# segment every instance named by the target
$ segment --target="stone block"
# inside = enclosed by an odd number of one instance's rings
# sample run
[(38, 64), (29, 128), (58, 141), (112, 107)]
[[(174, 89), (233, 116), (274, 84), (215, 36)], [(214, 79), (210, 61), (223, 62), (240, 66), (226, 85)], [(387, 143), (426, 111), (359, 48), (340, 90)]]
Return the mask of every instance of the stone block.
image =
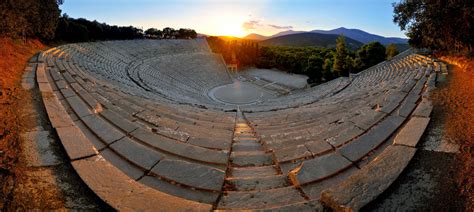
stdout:
[[(312, 141), (304, 144), (309, 151), (311, 151), (312, 155), (315, 156), (316, 156), (327, 153), (333, 149), (331, 145), (324, 141)], [(339, 139), (339, 136), (338, 137)]]
[(352, 141), (348, 144), (340, 148), (339, 152), (351, 161), (355, 162), (359, 160), (371, 151), (373, 150), (389, 138), (389, 136), (393, 134), (403, 122), (405, 118), (398, 116), (389, 116), (365, 134)]
[(301, 165), (293, 170), (289, 172), (288, 176), (294, 185), (299, 186), (324, 179), (344, 170), (351, 166), (353, 163), (340, 155), (336, 153), (332, 153), (330, 154), (303, 161)]
[(218, 203), (217, 208), (219, 210), (231, 209), (238, 210), (246, 210), (259, 209), (274, 208), (306, 202), (297, 189), (291, 186), (292, 187), (286, 187), (268, 190), (258, 191), (230, 191), (223, 195), (220, 202)]
[(109, 121), (115, 125), (119, 127), (119, 128), (127, 133), (129, 133), (135, 130), (139, 127), (138, 125), (133, 123), (122, 117), (117, 113), (113, 112), (115, 111), (108, 110), (104, 110), (99, 114)]
[(193, 201), (209, 204), (214, 204), (219, 196), (219, 192), (213, 192), (209, 191), (192, 189), (184, 186), (181, 186), (177, 184), (173, 184), (153, 176), (146, 176), (139, 180), (139, 182), (145, 185), (165, 193), (178, 197)]
[(389, 146), (376, 158), (366, 166), (361, 169), (340, 184), (332, 187), (324, 191), (321, 196), (321, 201), (327, 206), (337, 211), (358, 211), (364, 206), (373, 200), (389, 187), (396, 179), (405, 168), (416, 152), (415, 148), (404, 146)]
[(124, 158), (119, 155), (111, 149), (108, 148), (101, 151), (100, 154), (105, 159), (114, 166), (119, 169), (124, 173), (131, 178), (135, 180), (137, 180), (141, 178), (146, 174), (144, 170), (141, 168), (131, 163)]
[(97, 150), (92, 144), (84, 135), (78, 127), (73, 126), (61, 127), (55, 129), (61, 142), (67, 154), (71, 160), (74, 160), (98, 154)]
[(73, 161), (72, 164), (74, 168), (86, 185), (106, 203), (117, 210), (128, 211), (143, 211), (152, 210), (175, 211), (211, 211), (212, 205), (188, 200), (167, 194), (145, 186), (131, 179), (118, 169), (99, 156), (94, 157), (86, 159)]
[(49, 98), (43, 98), (43, 102), (46, 109), (49, 120), (54, 128), (65, 127), (73, 126), (74, 124), (67, 112), (65, 110), (63, 106), (58, 99), (54, 96), (53, 96)]
[(122, 157), (145, 170), (151, 169), (157, 162), (163, 158), (162, 154), (144, 145), (132, 140), (127, 137), (125, 137), (111, 144), (109, 147), (111, 149)]
[(212, 150), (188, 144), (184, 143), (161, 136), (155, 134), (149, 131), (139, 128), (131, 133), (132, 136), (149, 145), (160, 150), (176, 155), (187, 158), (203, 162), (215, 164), (227, 164), (227, 160), (228, 154), (224, 151)]
[(232, 164), (239, 166), (258, 166), (271, 165), (273, 162), (272, 154), (258, 151), (259, 152), (232, 152), (230, 158)]
[(71, 107), (75, 113), (78, 117), (83, 117), (88, 116), (93, 114), (92, 112), (86, 104), (77, 96), (72, 96), (68, 98), (66, 98), (66, 99), (68, 103)]
[(209, 166), (197, 164), (179, 160), (174, 160), (164, 159), (151, 169), (151, 173), (157, 175), (170, 181), (189, 186), (195, 188), (213, 191), (221, 191), (224, 182), (225, 176), (225, 172), (222, 170), (214, 168)]
[(421, 138), (430, 120), (430, 118), (418, 117), (412, 117), (408, 122), (395, 137), (394, 144), (400, 145), (404, 145), (412, 147), (416, 147), (417, 144)]
[(267, 175), (269, 176), (255, 177), (241, 178), (237, 178), (233, 177), (227, 180), (229, 184), (236, 188), (235, 190), (241, 191), (262, 190), (272, 189), (284, 187), (289, 186), (288, 182), (287, 181), (287, 177), (283, 175)]
[(408, 101), (404, 101), (400, 107), (396, 112), (397, 112), (397, 115), (404, 117), (408, 117), (415, 108), (417, 105), (414, 103)]
[(88, 128), (98, 137), (106, 144), (109, 144), (120, 139), (126, 135), (124, 134), (112, 126), (104, 120), (96, 115), (89, 115), (91, 116), (86, 116), (81, 118), (81, 119)]
[(276, 160), (280, 162), (284, 162), (291, 161), (297, 159), (304, 158), (312, 156), (312, 153), (304, 146), (306, 145), (297, 145), (295, 146), (289, 147), (287, 148), (274, 150), (275, 154)]
[(418, 105), (415, 110), (412, 114), (412, 116), (426, 117), (430, 117), (431, 113), (433, 109), (433, 106), (430, 100), (425, 98), (423, 98), (423, 99)]

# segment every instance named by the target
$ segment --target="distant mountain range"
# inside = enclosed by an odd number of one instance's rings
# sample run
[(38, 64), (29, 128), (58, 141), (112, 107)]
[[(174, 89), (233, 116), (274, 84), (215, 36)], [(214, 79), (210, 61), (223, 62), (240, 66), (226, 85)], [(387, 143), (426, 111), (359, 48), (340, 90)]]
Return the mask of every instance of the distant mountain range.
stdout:
[[(335, 34), (325, 34), (310, 32), (300, 33), (283, 35), (270, 38), (260, 41), (259, 43), (264, 46), (284, 46), (303, 47), (314, 46), (318, 47), (331, 48), (335, 47), (336, 43), (336, 39), (340, 36)], [(355, 50), (361, 47), (364, 43), (358, 41), (347, 37), (345, 39), (347, 49)], [(253, 36), (254, 38), (258, 38), (258, 36)]]
[(313, 30), (308, 32), (304, 31), (295, 31), (291, 30), (280, 32), (274, 35), (270, 36), (265, 36), (253, 33), (243, 38), (245, 39), (249, 39), (261, 41), (264, 41), (279, 37), (290, 35), (301, 34), (305, 34), (303, 37), (307, 38), (311, 36), (307, 33), (316, 33), (315, 37), (322, 35), (320, 34), (331, 35), (338, 35), (343, 34), (346, 38), (349, 38), (364, 44), (374, 41), (377, 41), (385, 45), (392, 43), (399, 44), (407, 44), (408, 39), (403, 38), (389, 37), (385, 37), (378, 35), (372, 34), (359, 29), (349, 29), (342, 27), (330, 30)]

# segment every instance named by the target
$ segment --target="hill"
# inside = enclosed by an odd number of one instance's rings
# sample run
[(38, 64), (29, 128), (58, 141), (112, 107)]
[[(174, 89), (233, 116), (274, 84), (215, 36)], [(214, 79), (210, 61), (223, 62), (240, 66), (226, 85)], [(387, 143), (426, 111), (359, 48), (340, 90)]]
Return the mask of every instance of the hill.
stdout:
[(243, 38), (243, 39), (252, 40), (260, 41), (262, 40), (269, 39), (267, 38), (269, 37), (265, 36), (259, 34), (253, 33), (248, 35), (244, 37)]
[[(261, 45), (268, 46), (282, 46), (303, 47), (316, 47), (333, 48), (336, 44), (336, 40), (339, 35), (328, 34), (312, 33), (301, 33), (297, 34), (293, 34), (276, 37), (265, 40), (260, 42)], [(364, 44), (360, 42), (350, 38), (346, 38), (346, 45), (348, 49), (354, 50), (359, 48)]]
[(392, 37), (385, 37), (378, 35), (372, 34), (359, 29), (349, 29), (342, 27), (339, 28), (331, 30), (315, 30), (311, 31), (311, 32), (323, 34), (335, 34), (337, 35), (342, 34), (347, 37), (358, 41), (364, 43), (368, 43), (373, 41), (377, 41), (385, 45), (392, 43), (396, 43), (396, 44), (400, 43), (405, 44), (407, 43), (408, 39)]

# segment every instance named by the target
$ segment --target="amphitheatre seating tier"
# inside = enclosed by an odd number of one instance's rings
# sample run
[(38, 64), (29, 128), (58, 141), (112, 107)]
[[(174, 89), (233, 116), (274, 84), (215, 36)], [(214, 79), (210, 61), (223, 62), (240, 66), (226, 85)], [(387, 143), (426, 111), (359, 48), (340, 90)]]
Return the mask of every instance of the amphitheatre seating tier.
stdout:
[(336, 209), (346, 208), (357, 210), (375, 198), (395, 180), (416, 152), (417, 143), (428, 124), (432, 106), (428, 98), (429, 92), (435, 87), (436, 79), (432, 60), (427, 57), (407, 52), (349, 78), (340, 78), (315, 87), (306, 89), (255, 104), (238, 107), (216, 103), (206, 95), (207, 89), (233, 81), (218, 56), (210, 52), (205, 40), (183, 41), (113, 41), (65, 45), (42, 52), (35, 60), (31, 71), (36, 73), (36, 80), (50, 121), (79, 176), (99, 197), (116, 209), (127, 210), (143, 210), (149, 207), (180, 210), (243, 209), (268, 210), (323, 210), (323, 205)]

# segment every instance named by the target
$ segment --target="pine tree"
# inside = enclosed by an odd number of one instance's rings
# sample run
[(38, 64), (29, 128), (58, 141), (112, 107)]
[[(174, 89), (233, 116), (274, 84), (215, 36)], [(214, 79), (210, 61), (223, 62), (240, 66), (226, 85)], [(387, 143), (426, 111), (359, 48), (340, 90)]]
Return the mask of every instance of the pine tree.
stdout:
[(340, 76), (344, 75), (344, 70), (346, 58), (348, 53), (347, 54), (347, 50), (345, 46), (345, 39), (343, 35), (342, 34), (337, 38), (336, 43), (336, 52), (334, 56), (333, 72), (335, 76)]

